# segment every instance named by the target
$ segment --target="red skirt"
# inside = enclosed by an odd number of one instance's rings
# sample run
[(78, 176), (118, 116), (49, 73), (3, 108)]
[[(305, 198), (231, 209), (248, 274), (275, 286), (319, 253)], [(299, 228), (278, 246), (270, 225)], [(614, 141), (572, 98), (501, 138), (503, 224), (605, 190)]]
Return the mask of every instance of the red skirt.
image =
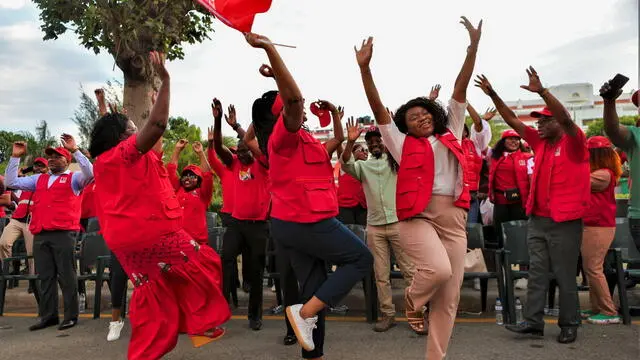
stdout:
[(132, 333), (128, 351), (128, 359), (143, 359), (148, 360), (159, 359), (175, 347), (180, 333), (199, 335), (228, 321), (231, 315), (228, 305), (222, 293), (222, 270), (220, 257), (211, 247), (197, 243), (185, 231), (181, 230), (151, 242), (132, 241), (113, 250), (130, 279), (135, 285), (129, 308)]

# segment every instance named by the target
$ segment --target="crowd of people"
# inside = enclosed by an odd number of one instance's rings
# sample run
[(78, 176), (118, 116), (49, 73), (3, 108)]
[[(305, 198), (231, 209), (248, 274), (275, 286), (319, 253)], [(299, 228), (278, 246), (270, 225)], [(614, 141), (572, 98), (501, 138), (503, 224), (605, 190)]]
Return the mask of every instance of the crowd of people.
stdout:
[[(141, 130), (123, 113), (107, 108), (102, 90), (96, 90), (100, 115), (92, 131), (88, 152), (81, 151), (71, 135), (62, 134), (62, 147), (50, 148), (28, 168), (20, 168), (20, 159), (28, 152), (24, 142), (15, 142), (4, 179), (8, 192), (0, 198), (0, 205), (15, 209), (0, 239), (0, 258), (10, 257), (13, 242), (24, 236), (27, 253), (34, 257), (27, 270), (40, 276), (39, 320), (29, 330), (38, 330), (57, 325), (60, 331), (75, 326), (78, 320), (78, 284), (74, 259), (77, 233), (86, 229), (89, 218), (98, 218), (101, 233), (112, 253), (111, 271), (112, 319), (107, 340), (118, 340), (123, 326), (122, 301), (128, 279), (135, 285), (130, 304), (131, 335), (128, 359), (159, 359), (175, 347), (179, 333), (188, 334), (196, 348), (224, 336), (224, 324), (230, 317), (237, 277), (237, 256), (243, 255), (243, 279), (249, 292), (248, 321), (252, 331), (262, 329), (263, 282), (267, 244), (273, 238), (286, 310), (285, 346), (300, 343), (303, 359), (323, 359), (327, 308), (338, 306), (349, 291), (373, 269), (382, 316), (373, 329), (382, 333), (396, 325), (390, 278), (392, 253), (406, 285), (403, 307), (411, 330), (427, 337), (426, 360), (445, 358), (459, 303), (467, 245), (466, 224), (484, 222), (480, 205), (490, 204), (498, 245), (503, 245), (501, 223), (528, 219), (529, 276), (524, 323), (506, 326), (511, 331), (542, 336), (549, 272), (553, 273), (560, 290), (559, 343), (574, 343), (582, 317), (595, 324), (613, 324), (621, 322), (603, 274), (604, 257), (614, 238), (616, 206), (614, 190), (622, 173), (620, 159), (612, 143), (626, 151), (631, 161), (631, 178), (640, 176), (639, 148), (640, 128), (619, 126), (614, 104), (621, 91), (606, 83), (600, 91), (605, 101), (604, 119), (607, 136), (586, 137), (560, 102), (543, 84), (533, 66), (526, 70), (529, 82), (523, 88), (542, 97), (547, 107), (530, 115), (537, 119), (537, 130), (523, 123), (503, 101), (483, 74), (474, 81), (496, 106), (481, 116), (467, 101), (467, 90), (472, 79), (482, 28), (461, 17), (470, 39), (450, 100), (439, 102), (440, 85), (433, 87), (429, 95), (411, 99), (391, 113), (378, 93), (370, 66), (373, 55), (373, 37), (354, 50), (363, 86), (377, 125), (365, 128), (349, 117), (343, 130), (344, 109), (324, 100), (310, 105), (325, 126), (333, 122), (333, 138), (322, 144), (308, 131), (304, 97), (274, 45), (264, 35), (246, 34), (248, 44), (265, 52), (271, 64), (260, 67), (260, 75), (274, 79), (278, 90), (268, 91), (253, 102), (251, 124), (246, 130), (239, 124), (233, 104), (225, 112), (218, 98), (211, 103), (213, 121), (206, 148), (199, 142), (178, 141), (168, 163), (163, 163), (162, 140), (169, 116), (170, 80), (162, 53), (152, 52), (149, 57), (161, 84), (153, 99), (149, 118)], [(224, 200), (220, 215), (225, 230), (221, 255), (209, 247), (205, 213), (212, 199), (215, 176), (219, 177)], [(579, 311), (575, 276), (579, 256), (590, 287), (591, 310)], [(630, 214), (633, 238), (639, 247), (640, 187), (632, 187)], [(492, 148), (490, 121), (497, 112), (510, 127)], [(178, 158), (187, 145), (192, 147), (200, 162), (178, 169)], [(226, 147), (222, 141), (222, 117), (240, 139), (235, 147)], [(366, 243), (360, 240), (345, 224), (366, 225)], [(61, 323), (58, 314), (58, 283), (62, 289), (65, 312)], [(73, 159), (80, 165), (79, 173), (67, 170)], [(473, 122), (468, 126), (464, 123), (467, 110)], [(339, 163), (331, 164), (335, 152)], [(365, 145), (358, 142), (364, 132)], [(328, 266), (336, 269), (328, 276)]]

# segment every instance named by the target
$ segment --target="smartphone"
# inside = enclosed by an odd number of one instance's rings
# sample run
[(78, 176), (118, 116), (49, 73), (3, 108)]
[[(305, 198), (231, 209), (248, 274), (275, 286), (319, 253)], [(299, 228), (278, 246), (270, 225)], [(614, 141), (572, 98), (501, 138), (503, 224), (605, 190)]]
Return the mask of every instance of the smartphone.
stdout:
[(608, 83), (610, 87), (609, 90), (603, 93), (600, 93), (600, 96), (604, 98), (612, 98), (618, 91), (624, 87), (629, 80), (629, 78), (621, 74), (617, 74)]

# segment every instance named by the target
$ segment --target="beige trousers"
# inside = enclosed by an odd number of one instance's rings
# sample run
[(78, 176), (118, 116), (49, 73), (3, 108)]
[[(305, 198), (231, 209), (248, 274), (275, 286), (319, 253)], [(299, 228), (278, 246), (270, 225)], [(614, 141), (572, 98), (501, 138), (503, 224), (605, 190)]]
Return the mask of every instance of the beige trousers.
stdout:
[(426, 355), (426, 360), (441, 360), (445, 358), (456, 315), (464, 272), (464, 259), (467, 247), (466, 228), (467, 211), (453, 205), (453, 197), (447, 196), (433, 195), (426, 210), (418, 216), (400, 223), (400, 242), (405, 252), (414, 263), (416, 270), (411, 285), (406, 291), (406, 297), (418, 310), (429, 302), (429, 322)]
[(411, 284), (415, 270), (414, 266), (405, 253), (400, 244), (400, 236), (399, 223), (394, 223), (385, 225), (367, 225), (367, 244), (374, 258), (374, 270), (378, 297), (380, 305), (380, 311), (384, 316), (395, 317), (396, 312), (392, 297), (392, 291), (390, 278), (391, 262), (391, 254), (390, 249), (392, 249), (407, 287)]
[[(33, 243), (34, 235), (29, 230), (29, 224), (20, 222), (16, 220), (11, 219), (2, 232), (0, 239), (0, 259), (8, 258), (12, 256), (12, 247), (15, 241), (18, 240), (21, 236), (24, 237), (27, 255), (33, 255)], [(35, 274), (35, 268), (33, 259), (30, 259), (28, 263), (29, 267), (29, 274)]]
[(601, 314), (610, 316), (614, 316), (618, 314), (617, 310), (612, 300), (607, 282), (603, 272), (603, 266), (606, 255), (610, 246), (614, 239), (615, 231), (615, 227), (590, 227), (584, 226), (583, 235), (581, 246), (581, 252), (583, 259), (583, 266), (588, 280), (591, 308), (594, 314)]

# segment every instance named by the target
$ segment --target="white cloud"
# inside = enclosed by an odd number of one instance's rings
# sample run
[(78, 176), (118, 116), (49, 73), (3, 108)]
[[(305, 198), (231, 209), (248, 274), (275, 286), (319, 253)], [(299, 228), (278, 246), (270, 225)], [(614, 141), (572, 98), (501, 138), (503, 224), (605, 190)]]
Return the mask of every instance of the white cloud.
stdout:
[(17, 10), (22, 8), (26, 6), (28, 2), (28, 0), (2, 0), (0, 3), (0, 9), (4, 9)]
[(0, 26), (0, 38), (10, 41), (32, 41), (41, 40), (43, 35), (36, 22), (31, 21), (27, 21), (5, 26)]

